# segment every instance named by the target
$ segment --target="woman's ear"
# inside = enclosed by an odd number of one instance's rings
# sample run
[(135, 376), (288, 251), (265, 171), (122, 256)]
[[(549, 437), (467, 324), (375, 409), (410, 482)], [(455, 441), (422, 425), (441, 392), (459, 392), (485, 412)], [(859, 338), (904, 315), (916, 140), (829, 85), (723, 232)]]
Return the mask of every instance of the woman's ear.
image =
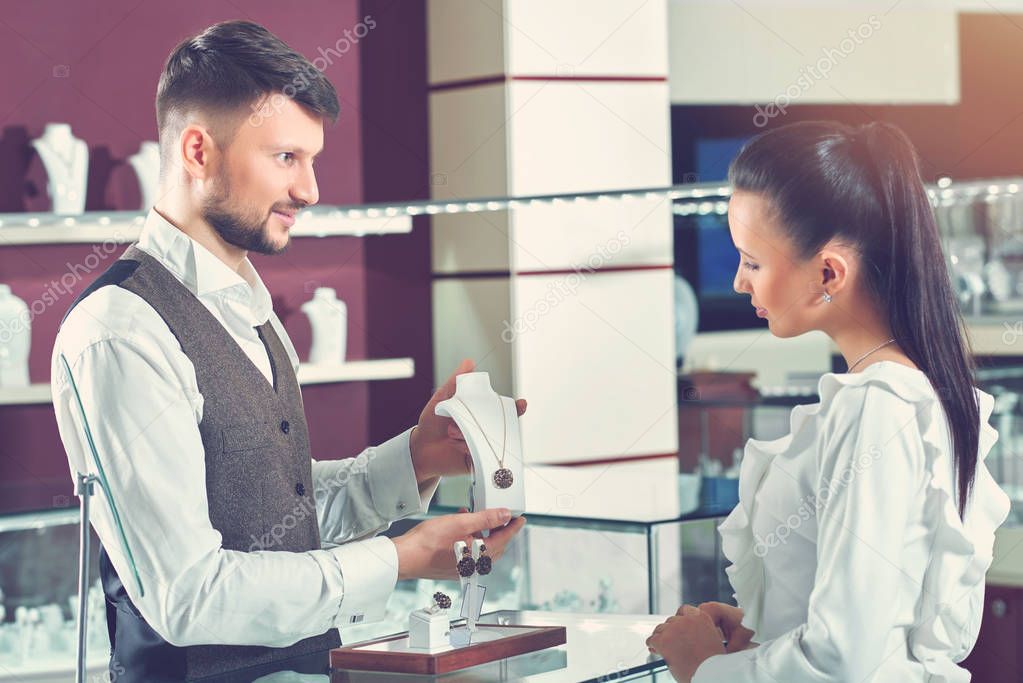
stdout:
[(850, 284), (850, 261), (840, 248), (827, 247), (819, 253), (818, 285), (829, 294), (833, 296), (840, 292)]

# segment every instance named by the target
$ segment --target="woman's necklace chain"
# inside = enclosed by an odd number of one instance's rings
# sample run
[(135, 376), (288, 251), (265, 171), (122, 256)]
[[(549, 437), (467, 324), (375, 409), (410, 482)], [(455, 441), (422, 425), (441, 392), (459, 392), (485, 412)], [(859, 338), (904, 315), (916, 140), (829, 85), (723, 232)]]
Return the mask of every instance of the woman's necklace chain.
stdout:
[(892, 338), (872, 349), (864, 354), (858, 359), (848, 368), (847, 372), (852, 372), (853, 369), (868, 356), (886, 346), (895, 342), (895, 338)]

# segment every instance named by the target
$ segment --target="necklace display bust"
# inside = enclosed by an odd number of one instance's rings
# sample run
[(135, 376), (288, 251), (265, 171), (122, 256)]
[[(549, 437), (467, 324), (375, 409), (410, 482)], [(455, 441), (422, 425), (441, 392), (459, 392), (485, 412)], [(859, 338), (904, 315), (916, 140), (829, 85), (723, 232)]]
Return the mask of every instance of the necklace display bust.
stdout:
[(520, 427), (514, 399), (498, 395), (491, 387), (489, 374), (484, 371), (457, 375), (455, 396), (437, 404), (435, 411), (437, 415), (452, 417), (464, 435), (472, 458), (472, 482), (470, 493), (469, 510), (477, 510), (498, 507), (508, 508), (515, 515), (523, 514), (525, 505), (524, 476)]
[(85, 206), (89, 151), (85, 142), (73, 136), (70, 125), (65, 123), (48, 123), (40, 137), (32, 140), (31, 144), (40, 157), (48, 177), (47, 188), (53, 212), (62, 215), (77, 215), (83, 213)]
[(138, 152), (127, 159), (133, 169), (138, 180), (141, 198), (141, 211), (147, 211), (155, 204), (159, 185), (160, 155), (158, 143), (153, 141), (143, 141)]

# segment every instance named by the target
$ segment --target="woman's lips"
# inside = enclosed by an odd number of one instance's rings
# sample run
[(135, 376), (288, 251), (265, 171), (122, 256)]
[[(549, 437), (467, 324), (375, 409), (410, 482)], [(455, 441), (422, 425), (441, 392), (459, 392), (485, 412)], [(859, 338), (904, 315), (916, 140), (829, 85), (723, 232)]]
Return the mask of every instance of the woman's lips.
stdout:
[(763, 308), (757, 307), (756, 308), (756, 315), (761, 318), (766, 318), (767, 316), (767, 310)]
[(295, 221), (295, 217), (293, 214), (289, 214), (275, 211), (273, 213), (285, 226), (290, 228), (294, 225)]

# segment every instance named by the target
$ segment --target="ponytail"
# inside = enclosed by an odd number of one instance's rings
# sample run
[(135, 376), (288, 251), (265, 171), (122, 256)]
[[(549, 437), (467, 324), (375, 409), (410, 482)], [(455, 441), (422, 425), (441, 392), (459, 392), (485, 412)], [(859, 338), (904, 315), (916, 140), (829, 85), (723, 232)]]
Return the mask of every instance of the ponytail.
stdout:
[(803, 122), (764, 132), (746, 145), (729, 168), (729, 179), (734, 188), (761, 194), (775, 206), (801, 258), (810, 258), (837, 236), (858, 249), (864, 265), (866, 284), (886, 316), (894, 339), (910, 359), (927, 376), (942, 405), (949, 428), (957, 485), (959, 515), (964, 518), (976, 470), (981, 418), (974, 388), (974, 364), (963, 330), (959, 306), (953, 292), (934, 214), (922, 182), (917, 154), (905, 134), (892, 124), (873, 123), (857, 128), (830, 122)]
[(903, 132), (891, 124), (873, 123), (865, 127), (867, 146), (876, 167), (880, 193), (891, 236), (890, 258), (886, 269), (891, 276), (880, 280), (885, 287), (880, 300), (887, 303), (892, 334), (908, 357), (927, 375), (941, 402), (949, 425), (958, 490), (959, 516), (964, 516), (976, 469), (979, 440), (979, 408), (974, 390), (974, 368), (972, 354), (964, 335), (959, 305), (952, 288), (933, 211), (923, 186), (916, 152)]

